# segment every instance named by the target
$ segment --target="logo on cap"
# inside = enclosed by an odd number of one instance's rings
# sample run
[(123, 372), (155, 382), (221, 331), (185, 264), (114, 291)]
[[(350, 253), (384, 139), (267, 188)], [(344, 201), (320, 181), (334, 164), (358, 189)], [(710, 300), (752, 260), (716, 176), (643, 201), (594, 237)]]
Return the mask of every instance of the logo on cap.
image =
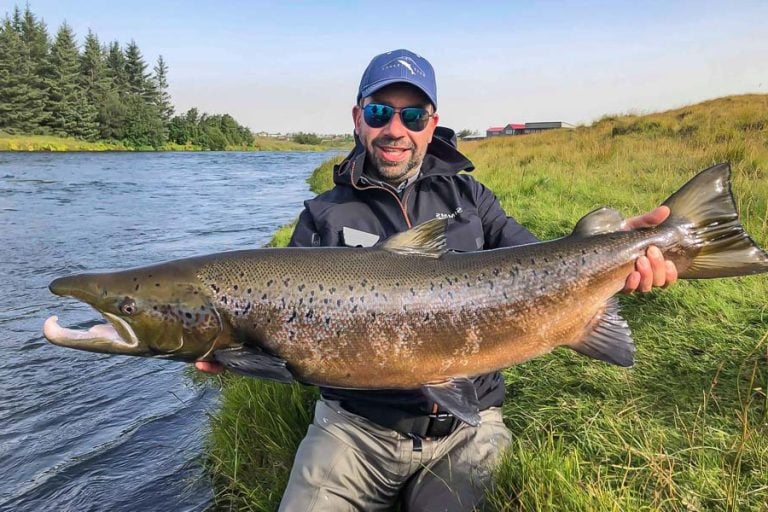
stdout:
[(411, 74), (417, 74), (423, 77), (426, 77), (426, 73), (422, 70), (414, 60), (407, 56), (404, 57), (399, 57), (388, 62), (381, 67), (381, 71), (382, 70), (392, 69), (398, 67), (403, 67), (407, 69)]

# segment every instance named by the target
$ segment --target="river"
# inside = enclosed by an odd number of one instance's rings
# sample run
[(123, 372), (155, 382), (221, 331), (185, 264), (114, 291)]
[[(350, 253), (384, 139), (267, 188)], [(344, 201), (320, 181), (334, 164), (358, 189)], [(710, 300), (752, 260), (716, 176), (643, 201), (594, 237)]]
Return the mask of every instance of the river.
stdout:
[(213, 493), (201, 465), (208, 416), (216, 413), (217, 391), (211, 387), (192, 383), (184, 363), (89, 353), (52, 346), (41, 335), (43, 320), (56, 313), (64, 326), (89, 327), (101, 317), (79, 301), (54, 297), (46, 286), (55, 277), (83, 271), (106, 271), (206, 253), (258, 247), (268, 242), (275, 229), (297, 217), (303, 201), (312, 195), (305, 181), (315, 167), (338, 152), (213, 152), (209, 153), (0, 153), (0, 347), (4, 356), (0, 364), (0, 510), (126, 510), (203, 510), (210, 504)]

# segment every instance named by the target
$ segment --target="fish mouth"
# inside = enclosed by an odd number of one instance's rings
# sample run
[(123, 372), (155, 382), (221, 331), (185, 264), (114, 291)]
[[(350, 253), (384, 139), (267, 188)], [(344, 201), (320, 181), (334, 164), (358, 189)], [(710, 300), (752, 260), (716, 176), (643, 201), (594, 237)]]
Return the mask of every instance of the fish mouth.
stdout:
[(51, 316), (44, 322), (43, 331), (45, 338), (55, 345), (100, 353), (137, 354), (142, 352), (139, 341), (130, 325), (118, 316), (103, 311), (103, 314), (107, 322), (96, 325), (87, 330), (70, 329), (59, 325), (57, 316)]

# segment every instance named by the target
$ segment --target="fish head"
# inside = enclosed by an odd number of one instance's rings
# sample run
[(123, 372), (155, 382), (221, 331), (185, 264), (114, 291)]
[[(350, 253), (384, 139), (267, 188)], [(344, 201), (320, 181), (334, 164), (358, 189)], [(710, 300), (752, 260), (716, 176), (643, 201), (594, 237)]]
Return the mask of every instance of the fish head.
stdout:
[(49, 289), (56, 295), (72, 297), (88, 304), (102, 314), (108, 323), (94, 326), (87, 331), (63, 328), (59, 325), (57, 317), (51, 317), (45, 323), (43, 331), (46, 338), (56, 345), (95, 352), (166, 358), (187, 361), (203, 359), (209, 356), (224, 328), (221, 317), (192, 274), (186, 275), (183, 269), (154, 267), (112, 273), (82, 274), (60, 278), (50, 282)]

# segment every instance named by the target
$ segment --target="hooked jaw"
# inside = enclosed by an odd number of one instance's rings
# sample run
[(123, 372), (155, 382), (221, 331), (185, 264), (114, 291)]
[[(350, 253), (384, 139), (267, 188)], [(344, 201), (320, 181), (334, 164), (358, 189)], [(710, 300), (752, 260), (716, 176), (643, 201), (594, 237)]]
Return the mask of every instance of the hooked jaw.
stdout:
[[(145, 352), (131, 326), (119, 316), (103, 311), (99, 311), (108, 322), (96, 325), (87, 330), (81, 330), (66, 328), (58, 324), (58, 316), (51, 316), (45, 322), (43, 328), (43, 335), (53, 344), (65, 347), (93, 352), (134, 355), (141, 355)], [(87, 276), (80, 276), (70, 276), (56, 279), (49, 284), (50, 291), (56, 295), (73, 297), (94, 306), (99, 297), (99, 293), (89, 281)]]
[(118, 322), (129, 339), (124, 339), (112, 323), (98, 324), (87, 330), (79, 330), (66, 328), (58, 324), (58, 316), (51, 316), (45, 322), (43, 328), (43, 334), (53, 344), (65, 347), (94, 352), (133, 355), (140, 355), (144, 352), (130, 326), (120, 318), (105, 312), (105, 317), (114, 322)]

